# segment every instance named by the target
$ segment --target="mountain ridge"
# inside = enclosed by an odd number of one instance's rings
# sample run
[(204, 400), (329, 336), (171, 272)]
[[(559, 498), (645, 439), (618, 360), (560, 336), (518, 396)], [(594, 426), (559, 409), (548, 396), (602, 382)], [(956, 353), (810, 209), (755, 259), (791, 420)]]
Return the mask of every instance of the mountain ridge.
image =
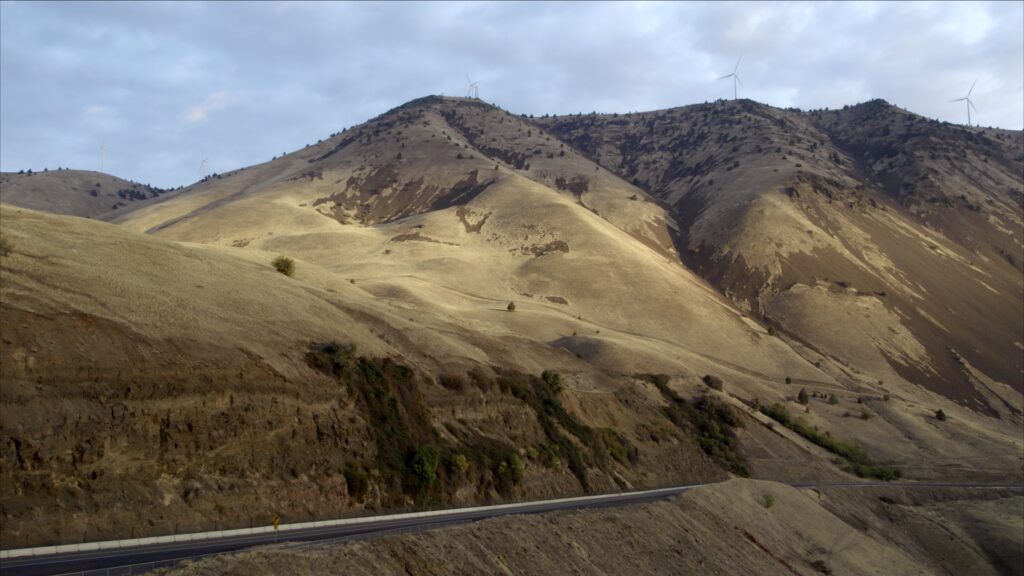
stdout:
[[(166, 501), (146, 534), (183, 522), (197, 531), (211, 518), (234, 526), (248, 519), (217, 507), (215, 496), (316, 516), (300, 503), (316, 502), (336, 514), (366, 507), (416, 504), (418, 481), (400, 470), (404, 457), (439, 455), (434, 497), (460, 503), (647, 485), (747, 471), (755, 477), (786, 480), (871, 473), (927, 479), (1016, 477), (1020, 472), (1021, 374), (1013, 356), (1021, 347), (1020, 209), (1014, 133), (947, 134), (878, 102), (854, 111), (802, 113), (731, 101), (638, 114), (529, 118), (471, 99), (428, 96), (271, 161), (227, 172), (91, 222), (5, 205), (0, 210), (7, 254), (3, 255), (0, 465), (23, 483), (3, 484), (4, 530), (33, 542), (52, 537), (33, 524), (33, 509), (58, 521), (50, 486), (74, 486), (61, 503), (90, 513), (65, 525), (63, 539), (128, 519), (98, 512), (124, 492), (139, 502)], [(354, 369), (402, 377), (375, 396)], [(411, 445), (392, 446), (384, 429), (405, 425)], [(372, 400), (390, 395), (401, 402), (396, 422)], [(293, 276), (281, 276), (270, 264), (277, 256), (293, 259)], [(353, 343), (361, 356), (322, 359), (318, 354), (342, 354)], [(871, 455), (854, 466), (835, 452)], [(477, 458), (461, 474), (456, 454)], [(266, 462), (255, 455), (261, 445), (274, 447)], [(75, 500), (74, 489), (96, 495), (87, 502)], [(61, 417), (75, 426), (52, 434)]]

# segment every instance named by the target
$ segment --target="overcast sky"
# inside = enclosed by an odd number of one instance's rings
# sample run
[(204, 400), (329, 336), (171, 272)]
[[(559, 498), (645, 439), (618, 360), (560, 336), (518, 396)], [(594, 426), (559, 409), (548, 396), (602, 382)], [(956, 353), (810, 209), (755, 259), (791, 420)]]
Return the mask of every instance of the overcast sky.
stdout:
[(740, 55), (741, 96), (780, 107), (823, 108), (881, 98), (925, 116), (965, 123), (964, 105), (947, 101), (965, 95), (974, 81), (975, 123), (1017, 129), (1024, 127), (1024, 2), (910, 3), (396, 3), (105, 3), (0, 1), (0, 170), (67, 167), (99, 169), (101, 144), (107, 147), (105, 172), (167, 188), (194, 182), (204, 157), (210, 170), (220, 172), (263, 161), (359, 123), (411, 99), (430, 94), (466, 95), (466, 73), (478, 81), (481, 98), (516, 113), (626, 112), (656, 109), (732, 97), (732, 83), (717, 78), (730, 72)]

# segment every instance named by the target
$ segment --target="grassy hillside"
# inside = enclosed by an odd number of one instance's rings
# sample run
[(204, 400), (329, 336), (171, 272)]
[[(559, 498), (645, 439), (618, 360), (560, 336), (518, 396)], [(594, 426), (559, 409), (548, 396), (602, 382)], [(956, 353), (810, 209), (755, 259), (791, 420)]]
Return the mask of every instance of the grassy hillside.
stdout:
[(171, 191), (129, 181), (95, 171), (63, 169), (39, 172), (0, 173), (0, 203), (53, 213), (92, 218), (102, 218), (130, 211), (148, 203)]

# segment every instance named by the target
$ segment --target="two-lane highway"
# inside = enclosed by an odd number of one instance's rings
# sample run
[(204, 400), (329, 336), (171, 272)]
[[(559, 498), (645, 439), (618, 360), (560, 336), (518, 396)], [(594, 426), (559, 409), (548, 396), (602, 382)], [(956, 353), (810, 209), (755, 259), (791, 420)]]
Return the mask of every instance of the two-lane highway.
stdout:
[[(0, 570), (4, 575), (19, 576), (65, 574), (137, 564), (156, 563), (178, 559), (234, 551), (277, 542), (297, 542), (354, 538), (374, 533), (458, 524), (512, 514), (531, 514), (564, 510), (630, 505), (665, 499), (704, 485), (690, 485), (663, 489), (533, 502), (362, 518), (340, 521), (345, 523), (307, 527), (302, 525), (282, 526), (280, 530), (254, 534), (228, 535), (221, 533), (196, 534), (191, 541), (169, 542), (145, 545), (124, 545), (96, 550), (27, 555), (18, 550), (4, 551), (6, 558), (0, 560)], [(940, 483), (871, 483), (844, 482), (840, 483), (796, 483), (790, 485), (797, 488), (871, 488), (875, 487), (914, 488), (1024, 489), (1024, 485), (1012, 484)]]
[(190, 541), (30, 556), (19, 556), (0, 560), (0, 571), (4, 575), (19, 576), (65, 574), (137, 564), (142, 564), (239, 550), (279, 542), (299, 542), (363, 536), (368, 534), (429, 526), (449, 525), (469, 522), (511, 514), (531, 514), (550, 511), (626, 505), (661, 500), (701, 485), (695, 485), (655, 490), (524, 503), (432, 512), (426, 515), (402, 514), (355, 519), (351, 524), (294, 529), (284, 524), (280, 530), (248, 535), (206, 538)]

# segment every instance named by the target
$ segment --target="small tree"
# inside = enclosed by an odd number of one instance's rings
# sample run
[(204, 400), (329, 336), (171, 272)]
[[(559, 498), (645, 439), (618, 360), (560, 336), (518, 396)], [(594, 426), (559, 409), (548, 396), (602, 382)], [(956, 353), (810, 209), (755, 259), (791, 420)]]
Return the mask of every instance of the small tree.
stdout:
[(829, 397), (828, 402), (830, 405), (834, 405), (838, 404), (838, 399), (836, 395), (832, 393)]
[(272, 266), (279, 272), (290, 277), (294, 274), (295, 265), (293, 260), (284, 256), (277, 256), (272, 262)]
[(809, 403), (809, 397), (805, 389), (806, 388), (801, 388), (798, 394), (797, 398), (798, 402), (805, 405)]
[(411, 453), (411, 458), (407, 465), (408, 471), (416, 488), (418, 491), (430, 488), (434, 483), (436, 479), (436, 474), (440, 458), (439, 450), (434, 446), (428, 445), (418, 447)]
[(514, 312), (516, 309), (514, 302), (510, 301), (507, 307), (507, 311), (512, 312)]
[(942, 409), (938, 409), (935, 414), (936, 419), (940, 421), (944, 421), (948, 420), (946, 415)]

